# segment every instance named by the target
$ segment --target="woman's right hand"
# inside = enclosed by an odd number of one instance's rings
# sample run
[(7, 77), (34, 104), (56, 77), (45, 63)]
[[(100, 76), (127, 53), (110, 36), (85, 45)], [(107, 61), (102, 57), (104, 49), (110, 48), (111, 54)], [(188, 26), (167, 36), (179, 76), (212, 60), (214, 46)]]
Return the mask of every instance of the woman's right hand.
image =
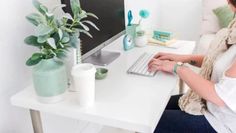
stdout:
[(186, 55), (181, 55), (169, 53), (163, 53), (161, 52), (157, 54), (154, 56), (154, 59), (165, 60), (173, 61), (178, 62), (184, 62), (188, 61), (188, 56)]

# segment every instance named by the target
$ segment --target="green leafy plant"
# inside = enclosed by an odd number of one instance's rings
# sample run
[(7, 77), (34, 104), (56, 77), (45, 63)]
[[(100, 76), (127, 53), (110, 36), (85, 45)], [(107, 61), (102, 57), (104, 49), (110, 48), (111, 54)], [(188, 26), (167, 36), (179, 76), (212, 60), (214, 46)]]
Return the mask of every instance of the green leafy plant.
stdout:
[(64, 13), (62, 17), (57, 17), (53, 14), (57, 8), (62, 8), (66, 5), (61, 5), (57, 6), (51, 10), (50, 10), (45, 6), (38, 1), (37, 0), (33, 0), (33, 6), (37, 9), (38, 13), (32, 13), (27, 16), (26, 15), (26, 19), (34, 25), (36, 26), (35, 33), (34, 35), (31, 35), (25, 38), (24, 42), (29, 45), (39, 48), (39, 51), (35, 53), (27, 60), (26, 65), (31, 66), (38, 64), (41, 60), (46, 59), (57, 58), (61, 59), (66, 57), (66, 51), (67, 53), (69, 48), (76, 48), (79, 43), (78, 37), (79, 38), (81, 32), (92, 38), (92, 36), (89, 32), (89, 25), (98, 30), (100, 29), (92, 22), (86, 19), (89, 17), (92, 17), (98, 19), (98, 18), (95, 14), (87, 12), (81, 9), (80, 2), (77, 0), (70, 0), (71, 7), (73, 15), (67, 14), (69, 13)]

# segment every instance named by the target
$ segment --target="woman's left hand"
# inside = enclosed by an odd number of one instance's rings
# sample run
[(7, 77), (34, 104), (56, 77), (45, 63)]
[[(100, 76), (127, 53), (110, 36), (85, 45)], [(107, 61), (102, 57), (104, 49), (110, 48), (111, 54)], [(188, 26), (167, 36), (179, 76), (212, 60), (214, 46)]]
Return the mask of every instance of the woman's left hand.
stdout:
[(173, 73), (173, 69), (176, 63), (177, 62), (166, 60), (153, 59), (148, 63), (148, 67), (150, 72), (157, 71), (162, 71), (170, 73)]

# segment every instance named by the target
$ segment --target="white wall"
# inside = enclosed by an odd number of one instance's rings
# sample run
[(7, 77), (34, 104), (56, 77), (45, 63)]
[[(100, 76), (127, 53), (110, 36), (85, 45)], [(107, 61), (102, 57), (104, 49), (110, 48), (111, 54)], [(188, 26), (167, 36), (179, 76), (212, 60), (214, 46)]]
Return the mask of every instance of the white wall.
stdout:
[[(0, 5), (0, 42), (1, 50), (0, 55), (1, 59), (0, 64), (0, 106), (1, 104), (0, 113), (0, 133), (31, 133), (33, 132), (31, 124), (31, 121), (28, 110), (15, 107), (11, 106), (10, 101), (10, 97), (27, 86), (27, 85), (31, 83), (31, 68), (24, 65), (27, 58), (31, 56), (32, 52), (36, 50), (29, 46), (25, 45), (23, 41), (26, 36), (33, 34), (35, 27), (30, 24), (25, 18), (26, 15), (30, 13), (35, 11), (32, 5), (32, 0), (9, 0), (7, 1), (3, 1)], [(82, 121), (78, 121), (48, 114), (42, 114), (43, 126), (45, 133), (81, 133), (79, 132), (88, 133), (96, 133), (102, 126)], [(61, 2), (58, 0), (39, 0), (43, 3), (50, 7), (57, 5)]]
[(0, 106), (1, 104), (0, 113), (0, 132), (3, 133), (17, 133), (15, 132), (25, 133), (31, 130), (30, 121), (29, 117), (28, 112), (22, 109), (16, 108), (11, 106), (9, 100), (10, 96), (25, 87), (29, 82), (28, 80), (30, 76), (29, 68), (26, 68), (24, 64), (26, 58), (29, 54), (30, 48), (25, 46), (23, 43), (23, 37), (30, 33), (31, 29), (28, 23), (24, 19), (24, 15), (32, 11), (30, 0), (25, 0), (23, 4), (22, 1), (14, 0), (8, 1), (2, 1), (0, 5), (0, 31), (1, 29), (0, 36), (0, 42), (1, 50), (0, 55), (1, 59), (0, 66)]
[(147, 9), (149, 10), (151, 15), (150, 16), (147, 20), (144, 20), (145, 27), (150, 31), (150, 30), (157, 29), (165, 30), (174, 32), (175, 34), (178, 39), (197, 40), (199, 37), (201, 18), (201, 4), (202, 0), (140, 0), (136, 1), (130, 0), (126, 0), (126, 11), (131, 10), (134, 12), (136, 20), (135, 21), (137, 22), (139, 17), (138, 13), (140, 9)]
[(160, 25), (160, 16), (161, 18), (160, 7), (161, 6), (160, 4), (161, 0), (135, 0), (137, 1), (131, 0), (125, 0), (126, 16), (126, 23), (127, 21), (127, 13), (130, 9), (133, 13), (134, 17), (134, 19), (132, 23), (138, 23), (140, 18), (139, 15), (139, 11), (142, 9), (147, 9), (150, 13), (150, 17), (148, 19), (144, 19), (142, 22), (143, 26), (144, 27), (149, 31), (150, 31), (159, 27)]
[[(0, 5), (0, 42), (1, 50), (0, 55), (1, 59), (0, 64), (0, 118), (0, 133), (31, 133), (33, 132), (30, 119), (28, 110), (22, 109), (15, 107), (11, 106), (9, 100), (12, 95), (21, 90), (25, 87), (30, 83), (31, 75), (30, 67), (25, 66), (26, 59), (30, 56), (34, 49), (24, 44), (23, 41), (25, 37), (33, 33), (34, 28), (31, 24), (26, 21), (25, 16), (30, 13), (34, 11), (31, 0), (9, 0), (7, 1), (2, 1)], [(62, 118), (49, 115), (42, 115), (44, 126), (45, 133), (51, 133), (55, 132), (60, 133), (74, 133), (74, 131), (80, 132), (82, 126), (88, 124), (85, 122), (81, 122), (79, 123), (81, 126), (79, 126), (77, 121), (69, 119)], [(40, 1), (48, 5), (54, 5), (60, 2), (56, 0), (42, 0)]]
[(160, 28), (174, 32), (179, 39), (196, 40), (198, 40), (201, 26), (201, 4), (202, 0), (161, 0), (160, 6), (161, 5), (160, 11), (161, 10), (160, 24)]
[[(23, 39), (27, 36), (33, 33), (34, 27), (29, 24), (25, 19), (25, 16), (33, 11), (33, 7), (30, 0), (8, 0), (6, 1), (2, 1), (0, 5), (0, 42), (1, 50), (0, 55), (1, 59), (0, 64), (0, 106), (1, 104), (0, 113), (0, 133), (31, 133), (32, 129), (29, 116), (29, 112), (26, 110), (11, 106), (9, 100), (10, 96), (21, 90), (30, 83), (31, 75), (30, 68), (25, 66), (25, 61), (31, 54), (33, 50), (31, 47), (27, 46), (23, 43)], [(141, 9), (149, 9), (151, 16), (145, 23), (149, 29), (161, 28), (171, 30), (179, 34), (179, 37), (185, 39), (196, 39), (200, 28), (198, 21), (199, 21), (200, 0), (140, 0), (136, 1), (130, 0), (126, 0), (126, 9), (132, 9), (134, 13), (138, 16), (138, 11)], [(56, 117), (49, 114), (44, 114), (42, 115), (45, 133), (73, 133), (86, 132), (90, 133), (98, 131), (100, 127), (100, 125), (87, 124), (87, 122), (77, 121), (60, 117)], [(41, 0), (43, 3), (47, 3), (47, 5), (59, 4), (59, 0)]]

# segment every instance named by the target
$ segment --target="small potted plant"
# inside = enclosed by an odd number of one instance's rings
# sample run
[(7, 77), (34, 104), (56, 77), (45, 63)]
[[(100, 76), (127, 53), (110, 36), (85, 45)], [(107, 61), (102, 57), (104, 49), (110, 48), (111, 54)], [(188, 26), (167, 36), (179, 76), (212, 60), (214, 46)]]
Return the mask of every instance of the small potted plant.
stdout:
[(85, 19), (89, 16), (97, 18), (97, 16), (91, 13), (87, 13), (87, 12), (81, 9), (79, 1), (75, 0), (71, 0), (71, 4), (73, 15), (67, 14), (63, 14), (63, 17), (56, 17), (53, 12), (58, 8), (64, 7), (65, 5), (58, 6), (51, 10), (36, 0), (33, 0), (33, 5), (38, 11), (38, 13), (32, 13), (26, 17), (29, 22), (36, 26), (35, 34), (27, 37), (24, 40), (26, 44), (37, 47), (39, 50), (36, 52), (27, 60), (26, 65), (33, 66), (33, 77), (34, 87), (38, 96), (40, 101), (46, 103), (52, 103), (57, 102), (63, 99), (63, 95), (68, 87), (68, 82), (65, 65), (61, 59), (66, 58), (66, 53), (69, 48), (76, 48), (80, 47), (80, 41), (79, 39), (80, 33), (84, 33), (89, 36), (92, 37), (86, 24), (90, 25), (97, 29), (96, 25), (90, 21)]
[(131, 35), (134, 40), (137, 36), (137, 32), (141, 31), (139, 30), (144, 30), (141, 28), (144, 28), (140, 25), (142, 25), (142, 21), (143, 19), (147, 19), (150, 15), (150, 13), (146, 10), (143, 9), (139, 11), (139, 16), (141, 17), (138, 23), (134, 24), (133, 22), (132, 24), (133, 19), (133, 15), (131, 10), (129, 11), (128, 12), (128, 24), (126, 28), (126, 34)]
[(141, 17), (138, 24), (139, 28), (137, 32), (136, 31), (135, 44), (137, 47), (142, 47), (146, 46), (148, 42), (148, 38), (145, 32), (145, 31), (142, 26), (142, 21), (143, 19), (147, 19), (149, 17), (150, 13), (146, 10), (142, 9), (144, 10), (140, 10), (139, 15)]

